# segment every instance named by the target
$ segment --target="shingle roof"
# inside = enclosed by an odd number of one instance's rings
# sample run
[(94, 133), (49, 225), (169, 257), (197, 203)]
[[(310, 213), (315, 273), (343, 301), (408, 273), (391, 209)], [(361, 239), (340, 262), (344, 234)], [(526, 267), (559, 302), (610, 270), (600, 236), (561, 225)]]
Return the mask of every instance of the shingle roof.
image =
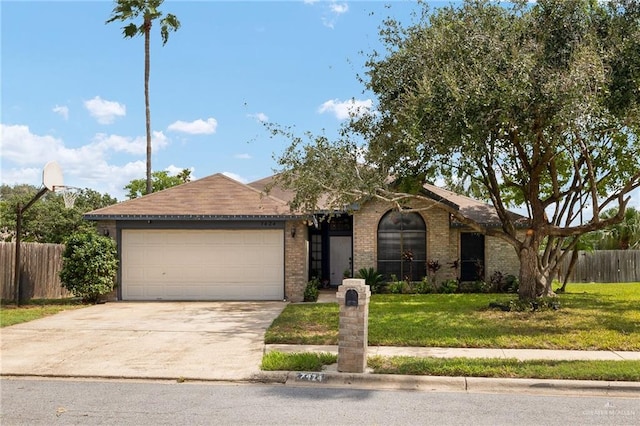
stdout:
[[(289, 209), (288, 202), (292, 200), (294, 195), (293, 191), (274, 186), (267, 196), (265, 189), (274, 179), (273, 175), (245, 185), (222, 174), (215, 174), (210, 176), (135, 199), (126, 201), (87, 213), (83, 216), (88, 220), (161, 218), (170, 219), (187, 219), (191, 218), (204, 219), (248, 219), (264, 217), (273, 217), (290, 218), (296, 216)], [(458, 210), (465, 216), (481, 224), (495, 226), (500, 226), (500, 220), (493, 206), (485, 203), (430, 184), (424, 184), (424, 194), (437, 201), (442, 202)], [(524, 224), (527, 218), (512, 212), (513, 220)]]
[(213, 175), (135, 199), (126, 201), (86, 213), (84, 217), (91, 220), (147, 218), (147, 217), (184, 218), (241, 218), (264, 217), (288, 217), (292, 216), (286, 201), (267, 195), (255, 188), (236, 181), (222, 174)]
[[(492, 205), (456, 193), (431, 184), (424, 184), (424, 195), (434, 200), (448, 205), (459, 211), (465, 216), (483, 225), (496, 226), (502, 225), (500, 219)], [(274, 186), (269, 193), (269, 194), (287, 202), (292, 200), (294, 195), (293, 191)], [(267, 186), (273, 182), (275, 176), (270, 176), (254, 182), (248, 183), (248, 185), (260, 191), (264, 191)], [(527, 218), (510, 211), (511, 218), (517, 223), (524, 224)], [(328, 210), (328, 207), (320, 205), (318, 208)]]
[[(459, 211), (466, 217), (471, 219), (480, 224), (492, 226), (497, 226), (501, 225), (500, 219), (495, 209), (492, 205), (471, 198), (430, 184), (425, 184), (424, 188), (427, 195), (437, 201), (441, 201), (445, 200), (457, 206)], [(524, 225), (528, 219), (523, 216), (513, 212), (508, 213), (516, 224)]]

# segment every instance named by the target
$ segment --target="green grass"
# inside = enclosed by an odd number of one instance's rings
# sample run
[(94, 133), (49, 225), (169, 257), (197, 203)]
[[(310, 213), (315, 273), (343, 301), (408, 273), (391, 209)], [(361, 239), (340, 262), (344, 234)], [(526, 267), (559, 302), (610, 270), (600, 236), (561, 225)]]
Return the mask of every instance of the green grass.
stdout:
[[(369, 344), (387, 346), (462, 347), (491, 348), (525, 348), (640, 351), (640, 283), (622, 284), (569, 284), (565, 293), (558, 296), (561, 306), (559, 311), (523, 312), (504, 312), (487, 308), (490, 302), (507, 302), (516, 296), (501, 294), (372, 295), (369, 313)], [(266, 343), (317, 344), (338, 344), (338, 304), (289, 304), (279, 318), (271, 325), (265, 337)]]
[(387, 357), (376, 356), (368, 358), (368, 365), (376, 374), (393, 374), (416, 375), (477, 377), (506, 378), (564, 379), (575, 380), (628, 381), (640, 381), (640, 361), (578, 361), (534, 360), (520, 361), (516, 359), (507, 359), (485, 358), (476, 359), (470, 358), (445, 358)]
[(262, 360), (261, 369), (267, 371), (276, 371), (280, 370), (287, 371), (321, 371), (323, 366), (333, 364), (337, 362), (337, 355), (326, 353), (284, 353), (277, 351), (272, 351), (265, 354)]
[(4, 327), (13, 325), (38, 319), (58, 313), (65, 310), (76, 309), (84, 306), (76, 299), (63, 299), (59, 300), (33, 300), (23, 305), (17, 306), (14, 304), (4, 302), (0, 304), (0, 327)]
[[(640, 381), (640, 361), (581, 361), (535, 360), (520, 361), (516, 359), (482, 358), (444, 358), (397, 356), (393, 357), (373, 356), (368, 358), (368, 366), (376, 374), (420, 375), (474, 377), (556, 379), (614, 381)], [(264, 355), (261, 366), (263, 371), (322, 371), (323, 367), (337, 362), (337, 356), (329, 353), (312, 353), (308, 352), (288, 353), (273, 351)]]

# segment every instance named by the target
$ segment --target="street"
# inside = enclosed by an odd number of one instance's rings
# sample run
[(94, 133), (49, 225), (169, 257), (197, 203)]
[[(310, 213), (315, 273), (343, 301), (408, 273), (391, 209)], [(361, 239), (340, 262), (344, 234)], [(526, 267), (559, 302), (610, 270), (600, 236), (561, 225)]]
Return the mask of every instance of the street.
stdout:
[(352, 425), (502, 425), (507, 424), (530, 425), (640, 425), (640, 401), (634, 398), (579, 396), (528, 395), (520, 393), (491, 394), (456, 392), (435, 392), (372, 390), (251, 384), (130, 381), (53, 380), (43, 379), (5, 378), (1, 380), (1, 407), (0, 422), (3, 426), (16, 425), (64, 425), (71, 424), (94, 425), (100, 424), (139, 425), (181, 424), (198, 425), (216, 424), (221, 425)]

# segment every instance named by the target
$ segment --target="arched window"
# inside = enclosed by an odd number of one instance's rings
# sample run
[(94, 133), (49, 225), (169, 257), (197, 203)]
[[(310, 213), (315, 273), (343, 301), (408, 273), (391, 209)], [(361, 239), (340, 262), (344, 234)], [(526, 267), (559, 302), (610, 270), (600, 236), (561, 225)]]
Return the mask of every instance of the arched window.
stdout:
[(405, 213), (397, 211), (388, 211), (381, 219), (378, 225), (377, 241), (378, 271), (388, 279), (394, 274), (399, 279), (404, 279), (408, 277), (413, 281), (421, 280), (426, 274), (426, 228), (424, 220), (418, 213)]

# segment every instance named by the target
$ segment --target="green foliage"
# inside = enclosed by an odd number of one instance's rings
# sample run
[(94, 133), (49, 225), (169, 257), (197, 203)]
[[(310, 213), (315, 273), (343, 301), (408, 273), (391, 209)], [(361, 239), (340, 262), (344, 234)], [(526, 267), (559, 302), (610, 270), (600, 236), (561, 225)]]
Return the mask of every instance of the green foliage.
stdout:
[[(595, 249), (604, 250), (628, 250), (640, 249), (640, 211), (632, 207), (628, 207), (625, 211), (622, 222), (608, 227), (596, 233)], [(616, 216), (618, 209), (615, 208), (604, 212), (603, 217), (608, 218)]]
[(263, 357), (261, 365), (261, 369), (267, 371), (322, 371), (323, 366), (333, 364), (337, 362), (337, 355), (323, 352), (319, 353), (285, 353), (277, 351), (272, 351), (266, 353)]
[(414, 283), (413, 288), (416, 294), (427, 294), (434, 293), (436, 290), (433, 286), (432, 282), (426, 277), (424, 277), (421, 281)]
[(363, 268), (358, 271), (358, 277), (365, 280), (365, 284), (370, 286), (370, 289), (373, 295), (374, 294), (380, 293), (384, 284), (384, 279), (383, 275), (373, 268)]
[(319, 278), (315, 277), (307, 283), (304, 292), (304, 302), (316, 302), (318, 298), (319, 294), (319, 289), (320, 283)]
[(152, 21), (162, 18), (160, 21), (160, 29), (163, 45), (168, 42), (169, 31), (177, 31), (180, 27), (180, 23), (174, 14), (166, 14), (163, 18), (163, 14), (159, 9), (165, 0), (116, 0), (115, 5), (112, 11), (112, 16), (105, 23), (110, 23), (116, 21), (127, 21), (142, 18), (139, 26), (131, 22), (122, 28), (124, 38), (132, 38), (136, 36), (148, 34)]
[(447, 294), (451, 294), (456, 292), (458, 288), (458, 281), (454, 279), (448, 279), (450, 280), (443, 281), (440, 285), (438, 289), (439, 294), (440, 293)]
[[(572, 249), (581, 235), (619, 223), (623, 217), (603, 218), (600, 213), (611, 207), (625, 208), (624, 196), (640, 186), (640, 125), (640, 9), (635, 1), (552, 0), (535, 2), (518, 1), (508, 6), (497, 2), (471, 0), (429, 11), (426, 2), (422, 13), (406, 27), (393, 19), (386, 20), (380, 31), (384, 49), (370, 54), (363, 83), (376, 97), (376, 111), (357, 111), (344, 126), (338, 139), (330, 142), (324, 135), (299, 137), (288, 128), (268, 125), (274, 136), (290, 138), (291, 146), (277, 159), (280, 169), (278, 184), (297, 191), (291, 207), (313, 214), (323, 200), (325, 210), (340, 210), (373, 197), (389, 201), (399, 207), (414, 199), (429, 199), (416, 186), (442, 178), (451, 182), (473, 182), (473, 193), (492, 202), (502, 226), (496, 227), (473, 221), (454, 208), (439, 206), (459, 221), (484, 234), (501, 238), (521, 252), (524, 282), (520, 283), (519, 296), (527, 300), (549, 292), (549, 271), (555, 271), (561, 250)], [(507, 211), (511, 205), (523, 205), (529, 213), (530, 239), (518, 232), (521, 218)], [(585, 223), (578, 220), (586, 207), (593, 218)], [(549, 248), (546, 254), (540, 248), (544, 245)], [(391, 174), (397, 184), (388, 181)]]
[[(61, 243), (74, 232), (90, 232), (96, 230), (95, 223), (84, 220), (83, 215), (90, 211), (108, 206), (117, 203), (116, 199), (107, 194), (101, 194), (91, 189), (81, 189), (72, 208), (65, 208), (62, 195), (51, 192), (47, 193), (22, 214), (22, 242)], [(39, 190), (35, 186), (22, 184), (13, 186), (0, 185), (0, 234), (3, 241), (13, 241), (15, 237), (16, 219), (16, 206), (20, 203), (25, 206), (36, 194)]]
[(96, 303), (102, 295), (109, 293), (113, 290), (118, 266), (116, 243), (112, 239), (92, 233), (75, 233), (66, 240), (63, 255), (63, 265), (60, 275), (62, 286), (87, 303)]
[[(182, 172), (174, 176), (170, 176), (168, 171), (157, 171), (152, 173), (152, 192), (156, 192), (176, 186), (190, 181), (191, 177), (190, 178), (191, 171), (188, 169), (183, 169)], [(146, 194), (146, 179), (134, 179), (123, 188), (128, 191), (126, 196), (130, 199), (138, 198)]]
[(397, 279), (391, 281), (387, 283), (386, 287), (390, 294), (400, 294), (407, 293), (408, 289), (409, 286), (407, 282), (403, 280), (397, 280)]

